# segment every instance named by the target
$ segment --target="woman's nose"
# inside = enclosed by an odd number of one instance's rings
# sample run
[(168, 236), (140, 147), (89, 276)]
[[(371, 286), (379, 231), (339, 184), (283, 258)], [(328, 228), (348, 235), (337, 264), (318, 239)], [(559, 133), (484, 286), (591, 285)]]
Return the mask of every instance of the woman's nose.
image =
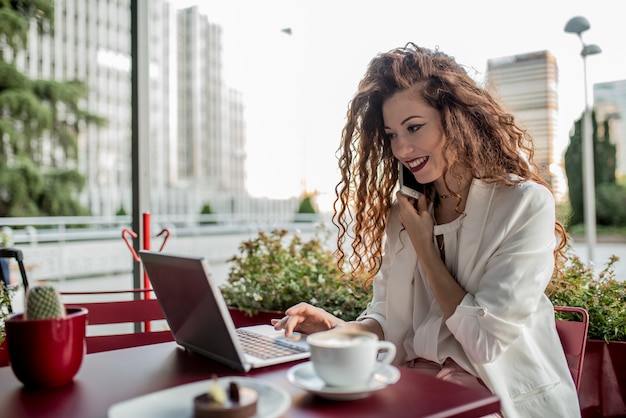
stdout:
[(412, 143), (406, 137), (402, 136), (398, 136), (397, 139), (396, 144), (397, 148), (397, 152), (399, 156), (403, 157), (411, 155), (414, 151), (414, 147)]

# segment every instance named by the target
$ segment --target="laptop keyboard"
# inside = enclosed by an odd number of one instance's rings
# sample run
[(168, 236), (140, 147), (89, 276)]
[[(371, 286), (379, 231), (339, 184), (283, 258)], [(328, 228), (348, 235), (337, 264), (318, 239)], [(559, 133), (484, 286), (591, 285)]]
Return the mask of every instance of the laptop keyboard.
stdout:
[(254, 333), (252, 333), (244, 329), (237, 329), (236, 331), (245, 352), (250, 355), (260, 358), (265, 359), (280, 357), (304, 352), (308, 350), (298, 346), (291, 345), (287, 342), (281, 340), (277, 340), (269, 337)]

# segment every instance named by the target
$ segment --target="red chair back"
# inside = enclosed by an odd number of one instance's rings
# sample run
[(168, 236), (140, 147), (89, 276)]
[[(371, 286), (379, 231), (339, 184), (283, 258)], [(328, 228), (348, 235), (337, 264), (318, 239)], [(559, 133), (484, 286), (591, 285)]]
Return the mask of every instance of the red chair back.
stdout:
[[(130, 290), (82, 292), (61, 292), (66, 308), (75, 307), (83, 307), (88, 309), (87, 354), (170, 341), (174, 341), (170, 330), (163, 325), (159, 330), (152, 330), (153, 326), (145, 326), (153, 321), (164, 321), (164, 316), (157, 299), (146, 299), (145, 296), (150, 294), (151, 289), (134, 289)], [(105, 298), (110, 298), (117, 296), (116, 300), (101, 300)], [(74, 301), (77, 297), (83, 298), (87, 301)]]
[(588, 313), (585, 309), (577, 307), (555, 306), (554, 309), (558, 312), (570, 312), (578, 314), (582, 321), (556, 320), (556, 326), (568, 364), (571, 373), (577, 390), (579, 389), (583, 367), (589, 321)]

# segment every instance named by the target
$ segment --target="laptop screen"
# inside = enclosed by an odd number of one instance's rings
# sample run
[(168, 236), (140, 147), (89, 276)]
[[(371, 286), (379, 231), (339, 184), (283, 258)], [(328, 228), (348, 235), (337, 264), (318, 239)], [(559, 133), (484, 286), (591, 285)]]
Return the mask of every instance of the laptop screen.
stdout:
[(140, 256), (158, 300), (177, 343), (189, 349), (230, 365), (238, 369), (244, 369), (244, 360), (235, 347), (234, 325), (220, 291), (211, 279), (206, 261), (201, 257), (178, 256), (169, 254), (146, 251), (140, 251)]

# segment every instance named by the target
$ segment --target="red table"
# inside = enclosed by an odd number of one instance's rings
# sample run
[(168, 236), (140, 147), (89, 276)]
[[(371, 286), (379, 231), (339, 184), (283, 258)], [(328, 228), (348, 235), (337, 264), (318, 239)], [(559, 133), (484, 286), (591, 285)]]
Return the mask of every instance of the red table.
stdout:
[(268, 381), (286, 390), (292, 396), (292, 405), (284, 417), (476, 417), (499, 411), (499, 401), (497, 397), (488, 395), (402, 367), (400, 381), (366, 398), (352, 401), (332, 401), (319, 398), (290, 384), (286, 377), (286, 372), (294, 363), (256, 370), (246, 374), (241, 374), (199, 355), (184, 350), (175, 343), (164, 343), (146, 346), (87, 355), (73, 383), (59, 388), (43, 390), (26, 390), (15, 377), (10, 367), (0, 368), (0, 416), (9, 418), (106, 418), (109, 407), (119, 402), (178, 385), (211, 378), (212, 373), (219, 376), (232, 375), (243, 375)]

